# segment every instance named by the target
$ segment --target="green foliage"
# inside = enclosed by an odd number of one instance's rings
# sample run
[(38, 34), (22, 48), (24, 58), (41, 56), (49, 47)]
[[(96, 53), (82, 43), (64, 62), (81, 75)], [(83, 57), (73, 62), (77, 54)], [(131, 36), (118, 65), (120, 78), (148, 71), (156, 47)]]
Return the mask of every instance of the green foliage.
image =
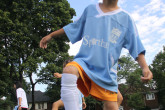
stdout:
[(151, 108), (147, 106), (145, 108), (139, 109), (142, 110), (151, 110)]
[(126, 83), (127, 84), (130, 86), (130, 90), (128, 91), (135, 92), (148, 92), (150, 90), (149, 85), (151, 83), (145, 84), (141, 81), (142, 71), (140, 68), (138, 68), (133, 72), (131, 72), (133, 73), (129, 75)]
[[(30, 78), (33, 86), (37, 83), (45, 80), (41, 73), (47, 69), (51, 68), (50, 71), (55, 71), (54, 69), (61, 71), (62, 68), (60, 67), (64, 59), (69, 56), (67, 52), (68, 52), (69, 46), (67, 42), (69, 41), (67, 37), (63, 36), (53, 41), (49, 44), (47, 49), (45, 50), (39, 48), (39, 43), (42, 37), (46, 36), (48, 34), (53, 31), (61, 28), (66, 25), (70, 23), (72, 18), (75, 13), (74, 9), (70, 8), (70, 6), (67, 0), (6, 0), (2, 0), (0, 3), (0, 49), (0, 56), (3, 60), (3, 63), (4, 67), (1, 66), (0, 68), (2, 71), (0, 73), (6, 80), (0, 80), (1, 87), (0, 88), (4, 94), (6, 90), (4, 90), (8, 84), (7, 82), (18, 80), (24, 82), (23, 76), (26, 76)], [(38, 74), (42, 76), (34, 82), (33, 82), (32, 78), (32, 74)], [(43, 62), (45, 67), (40, 64)], [(38, 71), (42, 68), (41, 72)], [(49, 74), (53, 74), (47, 72)], [(48, 77), (52, 77), (51, 75)], [(7, 91), (10, 92), (12, 91)]]
[(65, 55), (59, 60), (58, 65), (59, 65), (61, 66), (56, 66), (55, 63), (50, 63), (48, 64), (44, 67), (42, 69), (38, 75), (41, 80), (40, 83), (48, 84), (47, 91), (46, 89), (46, 94), (50, 97), (52, 102), (59, 100), (60, 98), (61, 80), (59, 79), (54, 77), (53, 75), (55, 72), (62, 73), (63, 66), (62, 68), (62, 66), (64, 61), (68, 59), (72, 59), (74, 58), (66, 55)]
[(127, 99), (128, 98), (127, 102), (128, 106), (133, 108), (139, 110), (143, 108), (144, 108), (145, 105), (144, 102), (143, 94), (141, 93), (135, 93), (128, 95)]
[(86, 109), (89, 110), (96, 110), (97, 109), (98, 110), (99, 108), (102, 109), (103, 108), (102, 105), (103, 107), (103, 102), (101, 101), (96, 100), (96, 99), (91, 96), (89, 96), (85, 98), (86, 103), (87, 107)]
[(119, 85), (119, 89), (122, 94), (125, 100), (126, 99), (127, 99), (127, 103), (129, 107), (134, 108), (139, 110), (143, 108), (145, 108), (144, 101), (144, 97), (142, 93), (146, 93), (149, 92), (150, 88), (149, 89), (149, 84), (145, 84), (141, 81), (142, 71), (139, 67), (137, 63), (138, 62), (136, 62), (132, 59), (130, 55), (126, 55), (128, 56), (122, 56), (119, 61), (119, 65), (120, 63), (121, 68), (118, 72), (118, 81), (124, 78), (126, 80), (125, 84), (123, 84)]
[[(0, 9), (0, 30), (1, 48), (2, 46), (1, 52), (4, 56), (8, 56), (7, 57), (6, 61), (7, 65), (12, 65), (13, 69), (13, 75), (15, 73), (14, 72), (19, 73), (19, 79), (22, 80), (22, 75), (24, 70), (25, 72), (29, 71), (32, 72), (36, 72), (38, 67), (38, 64), (40, 64), (42, 60), (46, 63), (51, 62), (58, 62), (58, 61), (63, 54), (67, 53), (67, 52), (69, 48), (68, 43), (67, 45), (68, 40), (66, 36), (62, 36), (62, 38), (56, 39), (56, 41), (51, 42), (50, 45), (47, 50), (43, 50), (39, 48), (39, 43), (40, 39), (49, 33), (53, 31), (61, 28), (67, 24), (71, 22), (71, 19), (74, 14), (75, 16), (75, 12), (72, 8), (71, 9), (69, 4), (66, 0), (52, 1), (48, 0), (44, 1), (30, 0), (13, 0), (11, 1), (6, 1), (0, 2), (2, 7)], [(8, 8), (4, 7), (7, 6)]]
[(60, 98), (61, 90), (60, 92), (61, 86), (61, 80), (59, 79), (55, 79), (54, 77), (55, 81), (54, 83), (50, 83), (48, 86), (46, 93), (50, 98), (52, 103), (53, 102), (54, 102), (60, 99), (61, 97)]
[(165, 93), (164, 95), (165, 91), (165, 79), (164, 81), (165, 77), (165, 46), (164, 46), (162, 51), (160, 52), (156, 55), (154, 60), (151, 66), (151, 69), (153, 73), (153, 77), (156, 82), (156, 85), (159, 92), (158, 94), (158, 98), (160, 102), (163, 106), (165, 109)]
[(0, 110), (8, 110), (9, 106), (14, 106), (14, 104), (11, 100), (10, 97), (2, 97), (4, 98), (0, 97)]
[(133, 74), (131, 73), (135, 71), (133, 70), (135, 70), (139, 67), (137, 63), (133, 60), (131, 56), (129, 54), (126, 56), (124, 55), (120, 58), (119, 63), (121, 67), (119, 71), (118, 69), (118, 81), (119, 81), (124, 78), (125, 79), (127, 79), (130, 74)]
[(1, 64), (0, 71), (0, 76), (1, 74), (0, 81), (0, 89), (1, 93), (0, 91), (0, 96), (7, 95), (6, 89), (9, 83), (6, 81), (9, 81), (9, 73), (7, 73), (9, 68), (7, 66), (6, 68), (4, 64), (5, 62), (5, 57), (2, 56), (2, 54), (0, 54), (0, 66)]

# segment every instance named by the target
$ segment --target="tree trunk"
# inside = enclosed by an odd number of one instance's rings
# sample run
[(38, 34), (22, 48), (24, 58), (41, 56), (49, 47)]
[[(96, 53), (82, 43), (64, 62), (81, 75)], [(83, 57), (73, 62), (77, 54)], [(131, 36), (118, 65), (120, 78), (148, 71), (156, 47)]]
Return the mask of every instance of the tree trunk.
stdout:
[(35, 84), (32, 84), (32, 109), (30, 110), (35, 110), (35, 101), (34, 94)]
[(35, 96), (34, 98), (35, 85), (37, 82), (34, 83), (32, 79), (32, 73), (30, 73), (29, 76), (32, 87), (32, 105), (31, 110), (35, 110)]

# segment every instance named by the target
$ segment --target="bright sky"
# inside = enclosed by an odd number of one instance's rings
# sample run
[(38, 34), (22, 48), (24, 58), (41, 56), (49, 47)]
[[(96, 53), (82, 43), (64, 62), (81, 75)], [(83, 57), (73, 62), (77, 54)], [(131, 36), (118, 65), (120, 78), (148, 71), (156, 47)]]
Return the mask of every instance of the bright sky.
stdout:
[[(165, 45), (165, 0), (119, 0), (119, 6), (126, 11), (131, 14), (137, 26), (139, 33), (141, 39), (146, 49), (146, 60), (148, 64), (151, 64), (156, 54), (163, 49), (163, 45)], [(74, 17), (73, 20), (78, 19), (81, 15), (84, 9), (90, 4), (95, 4), (99, 2), (100, 1), (101, 3), (101, 0), (68, 0), (69, 4), (70, 2), (71, 7), (75, 9), (77, 16)], [(81, 43), (82, 42), (79, 42), (73, 45), (70, 42), (70, 47), (69, 54), (72, 55), (76, 55), (80, 47)], [(36, 86), (36, 90), (38, 90), (45, 91), (46, 87), (45, 85), (44, 87), (42, 86), (37, 84)], [(122, 55), (127, 53), (126, 49), (125, 51), (124, 49), (122, 52)]]

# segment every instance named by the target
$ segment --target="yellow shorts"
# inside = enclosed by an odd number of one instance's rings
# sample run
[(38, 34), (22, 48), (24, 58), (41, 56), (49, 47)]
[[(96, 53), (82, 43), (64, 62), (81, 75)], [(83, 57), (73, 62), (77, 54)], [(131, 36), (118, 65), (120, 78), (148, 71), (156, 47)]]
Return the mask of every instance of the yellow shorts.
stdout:
[(97, 99), (97, 100), (104, 101), (117, 101), (117, 93), (115, 92), (110, 91), (103, 88), (94, 83), (86, 74), (83, 69), (78, 63), (73, 61), (73, 62), (68, 63), (66, 66), (73, 66), (77, 68), (79, 72), (80, 76), (80, 77), (77, 81), (77, 86), (79, 89), (84, 95), (86, 97), (90, 95)]

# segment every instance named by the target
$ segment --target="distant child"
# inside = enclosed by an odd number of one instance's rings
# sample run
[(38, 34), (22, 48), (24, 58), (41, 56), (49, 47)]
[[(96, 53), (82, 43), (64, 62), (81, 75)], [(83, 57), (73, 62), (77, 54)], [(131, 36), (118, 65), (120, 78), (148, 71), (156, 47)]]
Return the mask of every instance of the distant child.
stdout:
[[(79, 110), (85, 109), (86, 107), (86, 105), (84, 97), (82, 93), (77, 89), (79, 92)], [(63, 108), (64, 106), (64, 104), (62, 100), (61, 99), (53, 103), (53, 107), (52, 110), (58, 110), (59, 108)], [(56, 73), (54, 73), (54, 76), (57, 78), (61, 78), (62, 76), (62, 74)]]
[[(79, 92), (79, 110), (85, 109), (86, 107), (86, 105), (84, 97), (82, 93), (77, 89)], [(58, 110), (59, 108), (63, 108), (64, 106), (64, 104), (62, 100), (61, 99), (53, 103), (53, 105), (52, 110)], [(71, 59), (67, 60), (63, 63), (63, 68), (67, 65), (65, 64), (69, 64), (67, 63), (74, 61)], [(54, 73), (54, 77), (59, 78), (63, 77), (62, 76), (62, 74), (58, 73)]]
[(99, 100), (104, 102), (103, 110), (118, 110), (117, 97), (118, 88), (117, 79), (117, 62), (119, 58), (122, 48), (128, 49), (131, 55), (139, 64), (142, 70), (144, 76), (140, 78), (145, 82), (146, 82), (152, 79), (152, 73), (149, 69), (144, 57), (145, 51), (138, 34), (138, 32), (134, 22), (128, 13), (121, 9), (117, 4), (119, 0), (103, 0), (103, 3), (99, 3), (95, 5), (89, 5), (84, 11), (80, 19), (74, 22), (69, 24), (61, 29), (53, 32), (43, 38), (40, 42), (40, 48), (47, 48), (47, 43), (53, 38), (61, 35), (66, 34), (70, 41), (74, 43), (82, 39), (82, 43), (78, 54), (74, 57), (74, 61), (66, 65), (66, 66), (63, 70), (61, 85), (62, 85), (61, 90), (61, 98), (64, 104), (66, 110), (79, 110), (78, 97), (77, 86), (86, 98), (89, 94), (90, 95)]
[(15, 107), (15, 109), (20, 110), (27, 110), (28, 108), (28, 106), (26, 94), (22, 87), (22, 85), (19, 81), (15, 83), (14, 86), (14, 87), (16, 90), (17, 101), (18, 103), (17, 107)]

